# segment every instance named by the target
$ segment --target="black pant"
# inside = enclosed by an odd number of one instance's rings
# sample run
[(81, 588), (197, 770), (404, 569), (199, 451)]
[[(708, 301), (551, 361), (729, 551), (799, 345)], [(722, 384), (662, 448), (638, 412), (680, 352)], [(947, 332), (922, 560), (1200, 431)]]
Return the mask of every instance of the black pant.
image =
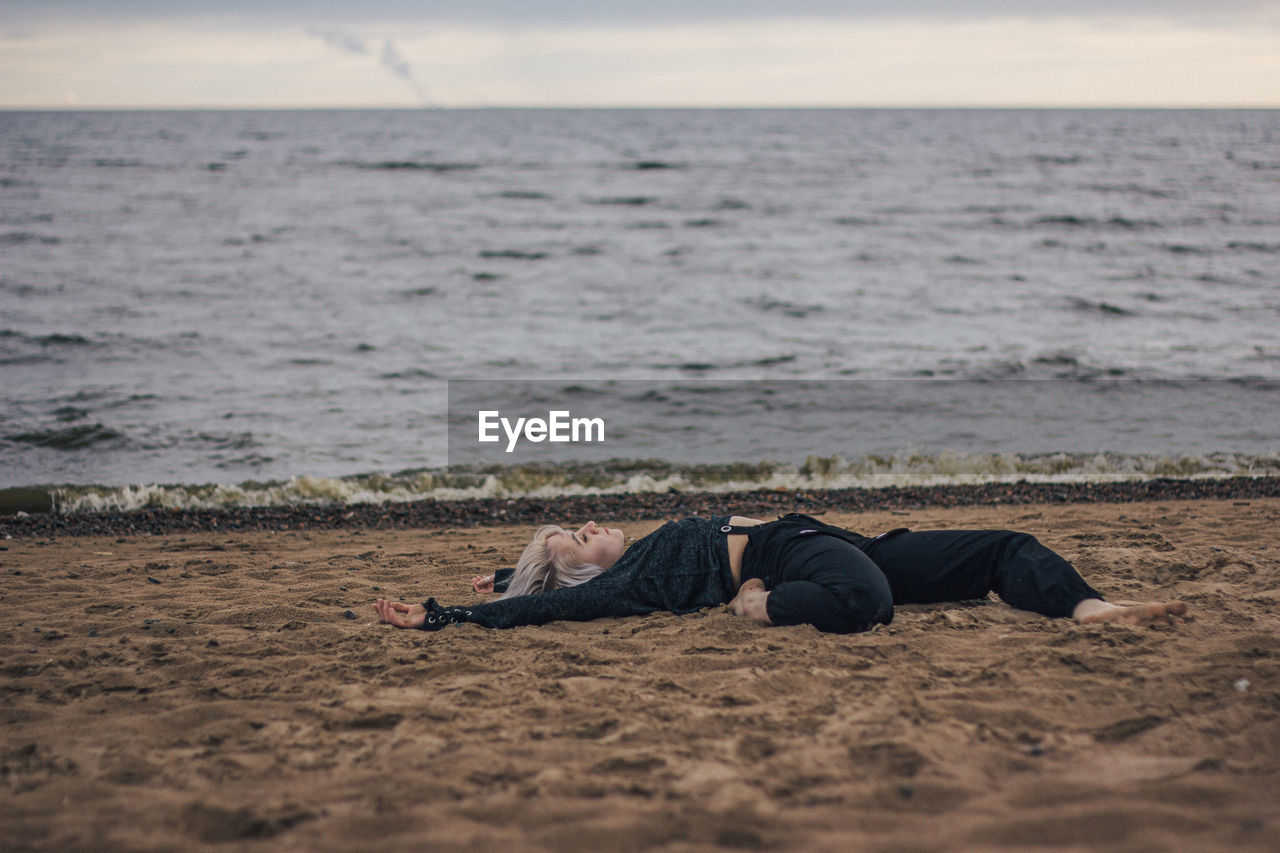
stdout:
[(812, 624), (826, 632), (849, 633), (867, 630), (875, 624), (892, 622), (894, 604), (926, 603), (985, 598), (992, 590), (1009, 605), (1053, 617), (1069, 616), (1081, 600), (1103, 597), (1083, 580), (1070, 563), (1030, 535), (1006, 530), (900, 532), (873, 539), (831, 527), (808, 517), (793, 515), (774, 523), (750, 540), (749, 557), (744, 562), (744, 577), (762, 577), (770, 591), (766, 610), (775, 625)]

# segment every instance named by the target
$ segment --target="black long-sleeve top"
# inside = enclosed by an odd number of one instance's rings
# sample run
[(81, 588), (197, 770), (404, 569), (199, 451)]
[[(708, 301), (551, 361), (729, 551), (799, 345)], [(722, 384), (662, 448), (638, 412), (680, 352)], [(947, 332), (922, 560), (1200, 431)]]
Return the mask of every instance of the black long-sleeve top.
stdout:
[(560, 620), (584, 621), (603, 617), (635, 615), (657, 611), (684, 613), (729, 602), (735, 594), (724, 527), (730, 519), (726, 516), (708, 519), (690, 518), (670, 522), (631, 545), (612, 568), (590, 581), (574, 587), (498, 600), (472, 606), (445, 608), (450, 621), (467, 621), (494, 628), (534, 625)]
[(506, 568), (504, 569), (499, 569), (494, 572), (494, 579), (493, 592), (497, 593), (501, 593), (507, 590), (514, 575), (515, 568)]

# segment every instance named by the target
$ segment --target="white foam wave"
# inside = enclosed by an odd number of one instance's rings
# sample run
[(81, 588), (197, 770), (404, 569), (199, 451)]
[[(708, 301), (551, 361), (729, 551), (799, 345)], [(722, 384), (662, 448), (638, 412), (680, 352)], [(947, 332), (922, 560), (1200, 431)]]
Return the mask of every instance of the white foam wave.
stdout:
[(1135, 481), (1163, 478), (1207, 478), (1280, 476), (1280, 453), (1159, 456), (1055, 454), (1041, 455), (901, 452), (887, 456), (864, 456), (850, 461), (838, 456), (810, 458), (800, 466), (766, 461), (725, 465), (680, 465), (658, 461), (641, 462), (622, 460), (590, 466), (518, 466), (477, 471), (437, 469), (344, 477), (298, 476), (284, 482), (192, 485), (68, 486), (53, 490), (55, 508), (62, 513), (121, 511), (144, 509), (215, 509), (293, 505), (397, 503), (422, 500), (449, 501), (491, 498), (502, 499), (668, 492), (730, 492), (760, 490), (793, 491), (856, 488), (908, 487), (1009, 482), (1067, 483)]

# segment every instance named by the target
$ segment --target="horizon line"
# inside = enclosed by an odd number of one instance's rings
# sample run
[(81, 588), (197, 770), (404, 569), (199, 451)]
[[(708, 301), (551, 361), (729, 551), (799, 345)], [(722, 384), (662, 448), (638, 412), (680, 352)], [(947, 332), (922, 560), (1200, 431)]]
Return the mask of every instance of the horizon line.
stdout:
[(853, 111), (898, 110), (1015, 111), (1026, 110), (1049, 111), (1123, 110), (1146, 111), (1280, 111), (1280, 104), (1135, 104), (913, 104), (879, 105), (870, 104), (828, 105), (789, 104), (785, 105), (455, 105), (233, 105), (0, 105), (0, 112), (280, 112), (369, 111), (436, 112), (541, 110), (550, 111), (656, 111), (661, 110), (786, 111)]

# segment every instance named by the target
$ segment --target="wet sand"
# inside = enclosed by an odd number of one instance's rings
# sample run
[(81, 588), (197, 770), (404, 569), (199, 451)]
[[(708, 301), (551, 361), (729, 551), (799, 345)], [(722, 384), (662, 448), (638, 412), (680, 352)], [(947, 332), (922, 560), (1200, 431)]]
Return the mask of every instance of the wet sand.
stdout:
[[(1089, 581), (1114, 600), (1180, 597), (1191, 605), (1194, 619), (1177, 627), (1080, 626), (1013, 610), (996, 600), (898, 608), (894, 624), (855, 637), (747, 624), (722, 608), (682, 617), (666, 614), (498, 631), (458, 625), (432, 635), (376, 625), (370, 603), (379, 596), (475, 603), (470, 576), (512, 564), (531, 531), (530, 525), (400, 529), (182, 530), (144, 535), (17, 535), (0, 543), (6, 625), (1, 634), (0, 847), (45, 850), (260, 849), (593, 850), (925, 850), (1064, 847), (1120, 850), (1275, 849), (1280, 823), (1280, 497), (1242, 499), (935, 507), (826, 514), (825, 520), (871, 534), (893, 527), (1007, 527), (1030, 531), (1074, 561)], [(638, 537), (665, 520), (652, 515), (622, 526)]]

